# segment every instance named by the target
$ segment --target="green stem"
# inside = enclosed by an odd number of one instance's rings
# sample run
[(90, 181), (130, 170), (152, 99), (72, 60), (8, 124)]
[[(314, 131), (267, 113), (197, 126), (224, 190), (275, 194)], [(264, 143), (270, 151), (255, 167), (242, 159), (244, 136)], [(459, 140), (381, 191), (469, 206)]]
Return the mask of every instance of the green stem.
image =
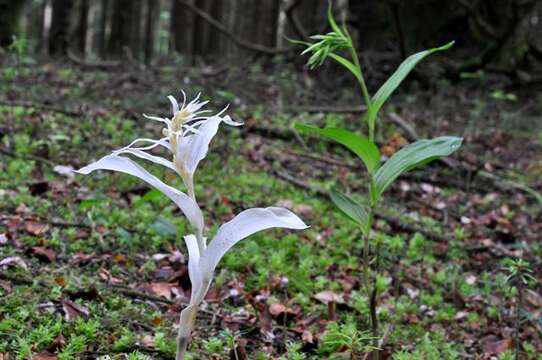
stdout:
[[(357, 79), (360, 86), (365, 104), (367, 108), (367, 113), (370, 113), (371, 103), (370, 96), (363, 76), (363, 72), (360, 64), (358, 55), (356, 50), (352, 44), (350, 44), (349, 49), (350, 54), (355, 65), (359, 72), (360, 77)], [(367, 121), (369, 129), (369, 140), (374, 143), (374, 127), (370, 124), (373, 122)]]
[(355, 48), (354, 48), (352, 44), (349, 48), (350, 53), (356, 67), (359, 71), (360, 77), (358, 80), (358, 82), (361, 88), (364, 101), (368, 109), (371, 105), (370, 96), (364, 79), (363, 74), (359, 60), (359, 58)]
[[(367, 296), (369, 302), (371, 325), (373, 340), (373, 345), (375, 349), (372, 354), (373, 360), (379, 360), (378, 339), (378, 316), (376, 311), (377, 297), (377, 289), (376, 287), (377, 273), (374, 274), (374, 281), (371, 285), (369, 262), (370, 261), (369, 257), (371, 235), (370, 235), (374, 220), (374, 215), (376, 206), (376, 202), (371, 195), (374, 187), (374, 179), (371, 173), (369, 175), (369, 182), (370, 206), (368, 210), (368, 222), (367, 231), (364, 235), (364, 250), (363, 254), (364, 270), (364, 280)], [(377, 258), (378, 254), (376, 254)]]

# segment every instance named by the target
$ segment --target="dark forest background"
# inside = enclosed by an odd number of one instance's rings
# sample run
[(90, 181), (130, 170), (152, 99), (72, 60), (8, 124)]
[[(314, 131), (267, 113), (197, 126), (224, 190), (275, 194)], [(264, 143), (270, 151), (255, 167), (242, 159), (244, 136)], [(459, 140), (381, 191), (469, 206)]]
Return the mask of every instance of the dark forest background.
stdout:
[[(299, 48), (288, 42), (287, 38), (307, 40), (309, 35), (326, 31), (325, 15), (328, 2), (323, 0), (62, 0), (0, 0), (0, 46), (7, 47), (13, 45), (14, 37), (23, 42), (28, 52), (37, 56), (66, 57), (74, 61), (106, 61), (121, 60), (145, 64), (151, 64), (171, 59), (172, 55), (185, 62), (225, 63), (248, 58), (267, 58), (280, 55), (287, 61), (296, 59)], [(457, 78), (463, 74), (480, 70), (507, 75), (525, 82), (540, 81), (537, 77), (537, 67), (542, 60), (542, 2), (535, 0), (338, 0), (333, 3), (336, 15), (347, 22), (354, 34), (365, 61), (375, 56), (397, 62), (411, 53), (456, 39), (455, 51), (448, 52), (444, 65), (449, 76)]]

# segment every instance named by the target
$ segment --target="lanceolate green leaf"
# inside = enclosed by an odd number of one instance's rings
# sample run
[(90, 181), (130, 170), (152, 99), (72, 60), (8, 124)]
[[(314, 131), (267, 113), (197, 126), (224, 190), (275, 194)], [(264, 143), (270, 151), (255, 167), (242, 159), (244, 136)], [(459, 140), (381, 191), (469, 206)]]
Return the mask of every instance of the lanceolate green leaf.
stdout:
[(437, 158), (450, 155), (458, 149), (462, 142), (462, 138), (456, 137), (444, 136), (429, 140), (420, 140), (404, 147), (392, 156), (376, 173), (374, 177), (377, 198), (379, 198), (382, 194), (397, 177), (406, 172), (416, 167), (427, 163)]
[(443, 46), (430, 49), (414, 54), (405, 59), (391, 76), (380, 88), (373, 97), (371, 101), (372, 105), (368, 110), (367, 117), (370, 127), (373, 128), (376, 120), (377, 113), (390, 96), (406, 77), (414, 68), (419, 62), (432, 53), (449, 49), (454, 43), (453, 41)]
[(333, 140), (341, 144), (357, 155), (364, 163), (369, 172), (375, 171), (379, 164), (380, 158), (380, 153), (376, 145), (367, 139), (361, 136), (347, 130), (339, 128), (321, 128), (300, 124), (296, 124), (295, 127), (299, 132), (318, 134)]
[(346, 215), (355, 222), (359, 224), (362, 230), (365, 235), (369, 230), (369, 218), (368, 213), (364, 207), (348, 196), (342, 193), (335, 190), (330, 190), (330, 196), (332, 200), (339, 209)]
[(358, 81), (362, 81), (362, 76), (358, 67), (355, 66), (352, 62), (341, 56), (334, 53), (330, 53), (329, 56), (330, 57), (342, 65), (346, 68), (355, 76)]

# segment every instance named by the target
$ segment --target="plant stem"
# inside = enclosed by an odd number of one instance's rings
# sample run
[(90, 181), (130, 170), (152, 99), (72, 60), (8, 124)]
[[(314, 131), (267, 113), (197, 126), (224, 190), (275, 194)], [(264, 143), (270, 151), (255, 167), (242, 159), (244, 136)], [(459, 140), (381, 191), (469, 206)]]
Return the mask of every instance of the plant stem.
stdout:
[[(371, 235), (371, 231), (374, 219), (374, 215), (376, 204), (372, 199), (368, 212), (368, 222), (367, 231), (364, 235), (364, 249), (363, 253), (364, 271), (364, 280), (367, 296), (369, 302), (371, 325), (373, 340), (373, 345), (375, 349), (372, 354), (373, 360), (379, 360), (378, 339), (378, 316), (376, 311), (377, 303), (377, 288), (376, 283), (377, 279), (377, 275), (375, 272), (372, 287), (371, 284), (369, 263), (370, 261), (369, 257)], [(369, 192), (371, 193), (373, 187), (374, 181), (372, 174), (369, 174), (370, 179), (369, 186)]]
[(198, 304), (193, 304), (195, 305), (190, 305), (181, 312), (179, 328), (176, 340), (176, 345), (177, 347), (175, 360), (184, 360), (189, 342), (191, 333), (194, 325), (198, 310)]
[[(349, 47), (349, 51), (356, 67), (358, 69), (360, 77), (359, 76), (358, 82), (360, 86), (365, 104), (367, 108), (367, 113), (370, 113), (371, 103), (370, 96), (363, 76), (363, 72), (360, 64), (358, 55), (356, 50), (352, 44)], [(374, 127), (371, 121), (367, 121), (369, 129), (369, 140), (374, 143)]]
[(355, 49), (352, 44), (349, 48), (350, 53), (355, 65), (358, 70), (360, 75), (360, 79), (358, 79), (358, 83), (359, 83), (366, 106), (369, 108), (371, 103), (369, 94), (363, 75), (358, 56), (356, 49)]
[(183, 360), (185, 356), (188, 343), (189, 343), (189, 337), (177, 337), (177, 341), (176, 346), (177, 344), (176, 360)]
[(520, 360), (520, 340), (521, 314), (521, 309), (523, 301), (523, 291), (522, 276), (521, 272), (516, 280), (517, 284), (517, 304), (516, 308), (515, 331), (515, 340), (514, 338), (515, 346), (515, 359)]

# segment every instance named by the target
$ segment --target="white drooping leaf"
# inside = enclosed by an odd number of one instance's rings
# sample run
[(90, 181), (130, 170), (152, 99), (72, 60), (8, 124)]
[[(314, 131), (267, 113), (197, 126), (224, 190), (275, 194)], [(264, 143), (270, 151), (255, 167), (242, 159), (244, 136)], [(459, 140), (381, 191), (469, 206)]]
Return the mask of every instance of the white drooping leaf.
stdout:
[(238, 242), (243, 239), (255, 233), (266, 229), (273, 228), (304, 229), (308, 227), (303, 221), (288, 209), (276, 207), (269, 207), (267, 208), (256, 208), (245, 210), (240, 213), (230, 221), (222, 225), (218, 230), (215, 236), (202, 255), (200, 261), (200, 268), (205, 277), (210, 277), (219, 262), (226, 252)]
[(181, 210), (191, 224), (200, 234), (203, 228), (203, 215), (196, 202), (187, 195), (180, 191), (166, 184), (139, 165), (130, 159), (113, 154), (105, 156), (97, 161), (86, 166), (76, 171), (79, 174), (87, 175), (96, 170), (108, 170), (122, 172), (139, 178), (158, 190), (173, 201)]

